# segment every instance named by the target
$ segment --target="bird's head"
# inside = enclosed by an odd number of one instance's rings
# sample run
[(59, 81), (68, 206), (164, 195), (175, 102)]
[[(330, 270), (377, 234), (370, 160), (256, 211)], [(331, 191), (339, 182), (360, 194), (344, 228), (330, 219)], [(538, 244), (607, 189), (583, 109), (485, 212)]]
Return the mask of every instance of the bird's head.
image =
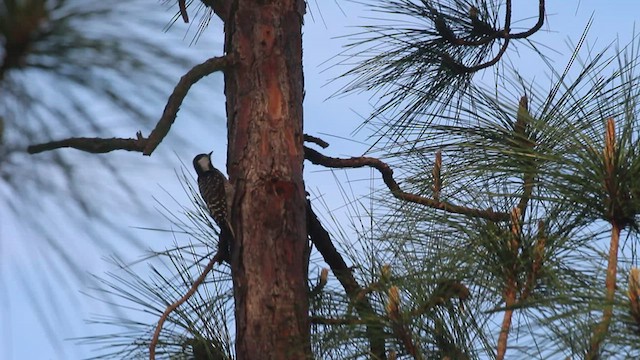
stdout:
[(212, 152), (211, 152), (207, 154), (205, 153), (197, 155), (193, 160), (193, 165), (198, 175), (199, 175), (207, 171), (213, 170), (213, 166), (211, 162), (211, 156)]

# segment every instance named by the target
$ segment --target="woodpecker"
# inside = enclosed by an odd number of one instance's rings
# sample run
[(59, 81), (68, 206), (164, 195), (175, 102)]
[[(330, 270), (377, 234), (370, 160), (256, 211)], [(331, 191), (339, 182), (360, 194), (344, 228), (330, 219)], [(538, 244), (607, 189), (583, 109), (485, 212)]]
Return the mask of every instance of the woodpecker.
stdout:
[(224, 174), (213, 166), (211, 162), (211, 153), (207, 154), (199, 154), (193, 160), (193, 165), (198, 176), (198, 186), (202, 197), (206, 204), (210, 214), (220, 229), (220, 236), (218, 246), (220, 257), (220, 262), (225, 261), (229, 262), (230, 249), (233, 239), (233, 231), (227, 217), (227, 193), (230, 186)]

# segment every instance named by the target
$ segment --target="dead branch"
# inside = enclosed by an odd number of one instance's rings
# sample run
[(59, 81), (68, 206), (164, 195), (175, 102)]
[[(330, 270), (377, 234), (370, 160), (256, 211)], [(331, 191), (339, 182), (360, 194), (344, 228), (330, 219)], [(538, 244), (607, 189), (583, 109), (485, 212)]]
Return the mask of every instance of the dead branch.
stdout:
[(204, 77), (218, 71), (223, 71), (228, 64), (228, 57), (216, 57), (207, 60), (203, 63), (195, 66), (184, 75), (181, 78), (168, 100), (162, 115), (156, 126), (149, 135), (147, 143), (143, 152), (143, 155), (149, 156), (166, 136), (175, 120), (180, 107), (190, 88), (194, 84)]
[(370, 157), (335, 158), (326, 156), (315, 150), (305, 147), (305, 158), (314, 164), (332, 168), (359, 168), (368, 166), (374, 168), (380, 172), (384, 182), (395, 197), (402, 200), (419, 204), (453, 213), (461, 214), (493, 221), (507, 221), (511, 216), (507, 213), (495, 212), (490, 209), (482, 210), (456, 205), (450, 203), (429, 198), (403, 191), (393, 177), (393, 171), (388, 164), (376, 158)]
[(73, 138), (28, 146), (27, 151), (31, 154), (62, 148), (73, 148), (92, 153), (104, 153), (116, 150), (139, 151), (149, 157), (168, 133), (177, 116), (179, 109), (191, 86), (204, 77), (218, 71), (223, 71), (229, 64), (229, 59), (224, 56), (209, 59), (202, 63), (195, 66), (182, 76), (168, 99), (162, 115), (155, 127), (146, 139), (139, 131), (136, 139), (128, 138)]
[(304, 141), (313, 143), (323, 148), (327, 148), (329, 145), (329, 143), (317, 137), (312, 136), (307, 134), (303, 134)]
[(83, 151), (93, 153), (106, 153), (115, 150), (121, 150), (142, 152), (147, 142), (147, 138), (141, 138), (135, 139), (131, 138), (127, 139), (123, 138), (71, 138), (67, 139), (29, 146), (27, 150), (30, 154), (34, 154), (61, 148), (74, 148)]
[(219, 261), (220, 253), (218, 252), (209, 262), (201, 274), (194, 282), (186, 294), (176, 301), (168, 306), (160, 317), (149, 346), (149, 360), (155, 360), (155, 351), (163, 325), (169, 315), (190, 298), (195, 293), (215, 264), (215, 263)]

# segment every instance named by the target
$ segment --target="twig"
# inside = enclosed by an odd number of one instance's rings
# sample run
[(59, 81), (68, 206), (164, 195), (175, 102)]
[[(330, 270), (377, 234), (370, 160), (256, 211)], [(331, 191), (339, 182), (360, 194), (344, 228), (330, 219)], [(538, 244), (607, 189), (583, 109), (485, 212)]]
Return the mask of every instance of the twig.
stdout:
[(27, 151), (31, 154), (62, 148), (73, 148), (92, 153), (104, 153), (116, 150), (122, 150), (142, 152), (145, 156), (150, 156), (167, 134), (176, 118), (179, 109), (191, 86), (204, 77), (216, 71), (223, 71), (229, 64), (229, 59), (225, 56), (208, 59), (203, 63), (195, 66), (183, 75), (168, 99), (162, 115), (147, 139), (138, 131), (136, 139), (128, 138), (73, 138), (28, 146)]
[(377, 158), (367, 157), (335, 158), (326, 156), (308, 147), (304, 147), (305, 154), (305, 158), (315, 164), (331, 168), (358, 168), (367, 166), (377, 169), (381, 174), (384, 182), (395, 197), (399, 199), (423, 205), (448, 212), (461, 214), (485, 219), (498, 222), (509, 220), (510, 216), (508, 213), (495, 212), (490, 209), (484, 210), (465, 207), (405, 192), (400, 187), (393, 177), (393, 171), (390, 166)]
[(432, 189), (433, 193), (433, 197), (435, 201), (440, 201), (440, 195), (442, 188), (441, 167), (442, 169), (442, 155), (440, 149), (436, 153), (434, 166), (432, 170), (433, 182)]
[(219, 251), (209, 262), (199, 277), (195, 280), (193, 284), (184, 296), (183, 296), (178, 300), (167, 307), (159, 320), (149, 346), (149, 360), (155, 360), (155, 352), (161, 330), (162, 330), (163, 324), (171, 313), (190, 298), (196, 292), (198, 287), (202, 284), (208, 273), (212, 270), (220, 255)]

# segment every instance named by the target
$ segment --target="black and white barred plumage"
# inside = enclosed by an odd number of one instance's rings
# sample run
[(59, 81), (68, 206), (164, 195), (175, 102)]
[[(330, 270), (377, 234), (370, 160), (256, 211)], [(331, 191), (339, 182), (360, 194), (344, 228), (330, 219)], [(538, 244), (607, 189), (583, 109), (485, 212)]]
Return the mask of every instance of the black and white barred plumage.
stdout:
[(206, 204), (210, 214), (220, 229), (219, 249), (221, 257), (221, 261), (229, 261), (229, 247), (233, 238), (233, 232), (227, 217), (227, 200), (229, 184), (224, 174), (213, 166), (211, 162), (210, 154), (199, 154), (193, 160), (193, 165), (198, 176), (198, 186), (202, 197)]

